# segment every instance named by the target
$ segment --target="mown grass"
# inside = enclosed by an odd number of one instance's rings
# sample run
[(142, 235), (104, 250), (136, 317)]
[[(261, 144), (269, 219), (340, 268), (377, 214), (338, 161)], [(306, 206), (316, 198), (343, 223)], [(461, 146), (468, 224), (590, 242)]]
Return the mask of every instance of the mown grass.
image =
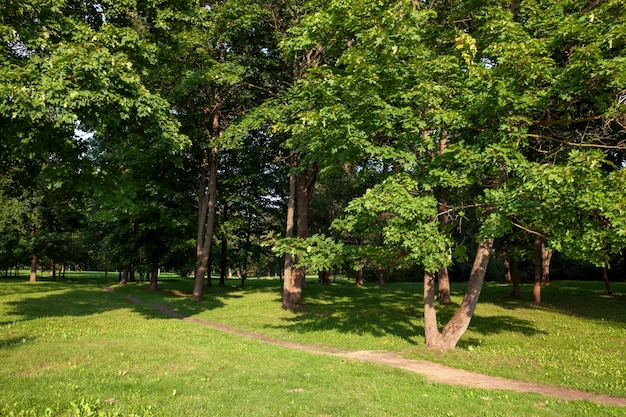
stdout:
[[(102, 276), (88, 275), (60, 281), (31, 284), (15, 279), (0, 281), (0, 415), (135, 415), (140, 416), (273, 415), (352, 415), (489, 416), (626, 415), (622, 408), (496, 391), (473, 390), (428, 384), (422, 377), (382, 366), (305, 353), (233, 335), (167, 317), (148, 305), (138, 305), (102, 291)], [(163, 277), (158, 294), (148, 292), (144, 283), (115, 289), (148, 302), (168, 305), (179, 313), (282, 339), (354, 350), (366, 349), (392, 350), (412, 358), (423, 358), (497, 375), (562, 385), (626, 397), (624, 386), (626, 334), (624, 284), (614, 283), (615, 298), (603, 298), (600, 283), (557, 282), (544, 290), (544, 307), (532, 307), (525, 301), (511, 301), (504, 286), (488, 283), (473, 323), (456, 353), (434, 353), (423, 348), (420, 284), (390, 284), (385, 287), (356, 288), (350, 283), (342, 282), (328, 286), (310, 282), (305, 292), (306, 309), (296, 314), (280, 310), (280, 282), (269, 280), (249, 280), (247, 289), (239, 290), (234, 281), (207, 289), (204, 302), (193, 302), (186, 296), (192, 289), (192, 280)], [(463, 289), (459, 284), (454, 287), (456, 303)], [(452, 309), (444, 309), (442, 316), (450, 315)]]

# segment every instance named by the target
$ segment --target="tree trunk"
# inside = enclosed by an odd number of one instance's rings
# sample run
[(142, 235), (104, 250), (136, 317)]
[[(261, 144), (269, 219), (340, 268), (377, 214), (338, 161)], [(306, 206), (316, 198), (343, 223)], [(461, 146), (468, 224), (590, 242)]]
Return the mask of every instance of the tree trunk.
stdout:
[[(437, 301), (443, 304), (451, 303), (450, 290), (450, 285), (448, 269), (447, 267), (441, 267), (437, 274), (438, 288)], [(447, 228), (449, 220), (447, 202), (446, 198), (440, 196), (440, 200), (438, 203), (438, 208), (439, 212), (438, 219), (440, 223), (440, 227), (445, 230)], [(447, 148), (448, 144), (447, 132), (443, 130), (439, 143), (439, 154), (442, 155)]]
[(512, 297), (516, 298), (520, 298), (520, 286), (519, 265), (519, 261), (515, 259), (512, 261), (511, 276), (513, 288), (511, 295)]
[(240, 288), (243, 289), (245, 288), (245, 283), (248, 274), (247, 267), (244, 266), (241, 271), (240, 277), (241, 279)]
[(550, 268), (552, 256), (553, 252), (547, 248), (545, 240), (542, 240), (541, 250), (542, 256), (542, 285), (550, 285)]
[(439, 303), (446, 304), (451, 302), (450, 291), (450, 286), (448, 268), (443, 266), (438, 272), (437, 276), (438, 280), (438, 291), (437, 300)]
[(330, 269), (326, 269), (324, 270), (320, 270), (318, 273), (318, 282), (320, 282), (324, 284), (330, 284), (331, 282), (331, 274)]
[(603, 267), (602, 270), (603, 278), (605, 285), (607, 293), (609, 296), (613, 296), (613, 294), (611, 289), (610, 282), (608, 276), (608, 269), (607, 267)]
[(207, 281), (207, 287), (211, 287), (212, 285), (212, 267), (213, 251), (210, 251), (207, 263), (206, 275)]
[(52, 279), (53, 281), (57, 281), (56, 266), (55, 260), (53, 259), (51, 259), (51, 267)]
[(212, 149), (212, 156), (210, 160), (210, 166), (209, 181), (207, 193), (207, 211), (206, 226), (204, 232), (204, 239), (202, 248), (197, 259), (194, 280), (194, 287), (192, 295), (192, 300), (199, 301), (203, 299), (204, 279), (208, 264), (209, 255), (211, 247), (214, 230), (216, 213), (217, 193), (217, 148)]
[(541, 304), (541, 298), (542, 264), (542, 241), (541, 237), (537, 236), (534, 242), (534, 274), (533, 297), (533, 304), (537, 305)]
[(31, 258), (31, 263), (29, 281), (32, 282), (36, 282), (37, 278), (37, 257), (35, 253), (32, 253)]
[(426, 347), (447, 350), (454, 349), (469, 325), (480, 295), (490, 257), (493, 239), (485, 239), (479, 244), (465, 295), (461, 304), (457, 311), (440, 333), (439, 333), (434, 298), (435, 288), (433, 272), (426, 272), (424, 276), (424, 322)]
[(128, 268), (125, 267), (121, 273), (120, 277), (119, 284), (123, 286), (127, 285), (128, 275)]
[(356, 272), (356, 286), (361, 287), (364, 285), (363, 280), (363, 267), (361, 266), (359, 266)]
[(382, 265), (383, 264), (378, 264), (377, 268), (377, 272), (378, 284), (380, 287), (384, 286), (386, 282), (385, 278), (384, 269)]
[(196, 254), (198, 260), (202, 257), (204, 245), (204, 237), (205, 233), (208, 208), (209, 194), (206, 188), (206, 182), (208, 174), (209, 159), (208, 154), (208, 150), (204, 148), (203, 152), (200, 170), (200, 175), (198, 193), (197, 197), (198, 205), (197, 233), (196, 246)]
[[(290, 253), (285, 253), (284, 258), (284, 271), (282, 308), (293, 310), (295, 306), (294, 301), (300, 298), (292, 294), (295, 290), (293, 283), (294, 277), (292, 273), (293, 267), (293, 260)], [(296, 174), (291, 174), (290, 177), (289, 197), (287, 209), (286, 228), (285, 238), (293, 237), (294, 233), (295, 207), (295, 199), (297, 184)]]
[(149, 275), (150, 275), (150, 281), (149, 290), (152, 291), (158, 291), (158, 283), (159, 267), (154, 265), (153, 269)]
[[(309, 210), (309, 206), (312, 196), (317, 174), (317, 167), (313, 165), (310, 175), (308, 171), (304, 170), (297, 175), (296, 180), (295, 200), (296, 204), (296, 216), (297, 237), (305, 239), (309, 236), (308, 218)], [(292, 310), (296, 310), (301, 309), (301, 300), (302, 290), (306, 285), (306, 271), (304, 267), (293, 268), (292, 265), (290, 285), (287, 291), (287, 294), (283, 293), (283, 307)], [(288, 280), (285, 279), (285, 286)]]
[(509, 260), (505, 257), (503, 260), (504, 274), (504, 282), (507, 284), (511, 284), (512, 282), (511, 272), (511, 268)]
[(623, 249), (622, 252), (622, 277), (625, 281), (626, 279), (626, 249)]
[[(227, 276), (228, 262), (227, 258), (228, 250), (228, 246), (227, 233), (224, 231), (221, 241), (220, 269), (220, 275), (219, 286), (225, 286), (226, 274)], [(225, 226), (228, 219), (228, 206), (226, 202), (224, 202), (223, 213), (223, 221)]]

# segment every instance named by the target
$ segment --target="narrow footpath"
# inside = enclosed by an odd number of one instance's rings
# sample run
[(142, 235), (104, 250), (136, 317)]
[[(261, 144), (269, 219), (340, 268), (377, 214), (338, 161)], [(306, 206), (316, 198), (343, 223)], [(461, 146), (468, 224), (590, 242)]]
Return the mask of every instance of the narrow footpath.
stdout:
[(451, 385), (492, 390), (507, 390), (524, 393), (534, 393), (568, 400), (581, 401), (585, 400), (601, 404), (626, 407), (626, 398), (615, 397), (560, 387), (495, 377), (454, 368), (428, 361), (406, 359), (392, 352), (378, 351), (347, 351), (329, 347), (296, 343), (274, 339), (261, 334), (244, 332), (227, 325), (183, 316), (162, 305), (147, 303), (128, 295), (115, 292), (113, 288), (109, 286), (104, 289), (110, 293), (126, 299), (132, 303), (149, 306), (157, 310), (167, 317), (176, 318), (184, 321), (209, 327), (237, 335), (288, 348), (296, 349), (312, 353), (332, 356), (386, 365), (425, 376), (429, 382)]

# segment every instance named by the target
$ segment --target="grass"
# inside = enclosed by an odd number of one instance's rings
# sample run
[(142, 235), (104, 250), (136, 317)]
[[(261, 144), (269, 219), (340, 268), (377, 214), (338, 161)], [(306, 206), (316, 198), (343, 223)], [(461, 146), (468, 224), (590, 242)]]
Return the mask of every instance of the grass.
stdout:
[[(287, 415), (331, 416), (387, 416), (408, 415), (433, 416), (543, 416), (626, 415), (626, 409), (581, 402), (568, 402), (529, 394), (465, 389), (426, 383), (422, 377), (382, 366), (305, 353), (229, 334), (166, 317), (149, 306), (132, 304), (123, 298), (104, 293), (102, 275), (68, 276), (67, 281), (29, 283), (13, 279), (0, 280), (0, 415), (126, 416)], [(115, 289), (148, 302), (167, 305), (180, 313), (280, 339), (350, 349), (392, 350), (411, 358), (422, 358), (495, 375), (554, 384), (625, 397), (626, 362), (625, 283), (614, 283), (615, 298), (603, 297), (601, 282), (556, 282), (543, 290), (544, 306), (532, 308), (527, 301), (513, 301), (508, 298), (509, 287), (487, 282), (476, 315), (458, 351), (443, 354), (424, 349), (421, 319), (421, 285), (412, 283), (357, 288), (343, 281), (327, 286), (310, 282), (305, 292), (306, 309), (298, 314), (280, 310), (280, 283), (272, 280), (248, 280), (246, 291), (236, 288), (236, 281), (208, 289), (204, 302), (190, 302), (191, 280), (165, 276), (157, 293), (148, 292), (144, 283)], [(459, 302), (464, 286), (454, 285), (454, 302)], [(441, 317), (451, 315), (452, 308), (444, 308)]]

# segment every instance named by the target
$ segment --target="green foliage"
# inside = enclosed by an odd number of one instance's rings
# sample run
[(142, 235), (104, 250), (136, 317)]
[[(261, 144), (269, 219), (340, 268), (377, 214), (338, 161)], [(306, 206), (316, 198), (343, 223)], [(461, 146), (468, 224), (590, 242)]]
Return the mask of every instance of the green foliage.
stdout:
[(341, 265), (343, 252), (343, 244), (332, 239), (321, 235), (315, 234), (305, 239), (299, 238), (287, 238), (279, 240), (272, 249), (277, 254), (289, 253), (295, 261), (295, 266), (301, 266), (313, 271), (317, 271), (329, 269), (336, 265)]
[(384, 4), (356, 1), (348, 5), (330, 0), (300, 20), (281, 45), (289, 56), (308, 53), (315, 58), (291, 95), (290, 107), (296, 117), (276, 127), (292, 134), (288, 144), (310, 161), (319, 162), (327, 172), (364, 159), (389, 161), (396, 172), (407, 172), (415, 182), (407, 190), (419, 190), (415, 196), (384, 182), (346, 208), (346, 219), (336, 222), (338, 230), (351, 231), (356, 238), (370, 237), (369, 245), (389, 245), (408, 252), (403, 254), (431, 269), (450, 263), (451, 229), (443, 232), (436, 222), (436, 202), (445, 199), (452, 219), (461, 219), (467, 208), (476, 208), (475, 241), (485, 236), (501, 237), (512, 232), (514, 225), (545, 235), (553, 248), (575, 258), (587, 258), (598, 264), (606, 264), (609, 255), (623, 249), (623, 198), (611, 190), (624, 188), (615, 181), (622, 177), (623, 165), (610, 166), (607, 153), (575, 149), (579, 147), (614, 149), (622, 155), (625, 141), (624, 108), (617, 102), (624, 87), (625, 15), (618, 2), (550, 4), (467, 4), (455, 1), (422, 8), (419, 3), (395, 2)]
[(615, 193), (614, 177), (623, 175), (622, 170), (606, 172), (607, 163), (604, 152), (597, 150), (585, 151), (574, 149), (569, 152), (566, 160), (558, 164), (542, 164), (530, 162), (519, 165), (515, 171), (515, 177), (507, 184), (507, 189), (491, 192), (489, 195), (500, 210), (499, 219), (503, 225), (514, 223), (530, 228), (545, 236), (550, 247), (574, 259), (586, 259), (598, 265), (606, 265), (610, 254), (618, 252), (624, 246), (623, 233), (621, 228), (624, 210), (623, 198)]

